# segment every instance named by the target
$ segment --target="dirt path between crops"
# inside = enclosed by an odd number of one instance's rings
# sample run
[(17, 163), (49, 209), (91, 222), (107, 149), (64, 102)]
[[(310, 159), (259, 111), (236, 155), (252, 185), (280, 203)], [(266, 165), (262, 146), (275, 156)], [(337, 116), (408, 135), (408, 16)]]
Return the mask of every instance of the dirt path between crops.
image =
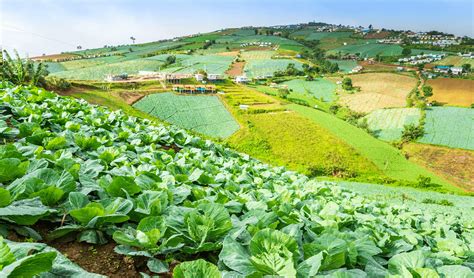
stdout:
[(234, 62), (229, 70), (227, 70), (226, 74), (233, 77), (240, 76), (242, 75), (244, 70), (245, 64), (245, 62)]

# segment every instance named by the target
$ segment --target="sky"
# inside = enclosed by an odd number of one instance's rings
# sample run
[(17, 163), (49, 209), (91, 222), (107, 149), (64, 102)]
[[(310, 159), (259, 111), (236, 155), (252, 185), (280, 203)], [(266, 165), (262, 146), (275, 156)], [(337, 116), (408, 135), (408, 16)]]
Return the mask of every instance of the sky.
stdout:
[(89, 48), (131, 43), (130, 36), (136, 37), (136, 43), (153, 41), (198, 33), (207, 32), (230, 27), (279, 25), (314, 21), (338, 24), (367, 26), (371, 23), (375, 28), (406, 29), (414, 31), (424, 31), (435, 30), (474, 37), (474, 0), (308, 0), (164, 0), (0, 0), (0, 45), (7, 50), (17, 49), (22, 56), (33, 56), (75, 50), (78, 45)]

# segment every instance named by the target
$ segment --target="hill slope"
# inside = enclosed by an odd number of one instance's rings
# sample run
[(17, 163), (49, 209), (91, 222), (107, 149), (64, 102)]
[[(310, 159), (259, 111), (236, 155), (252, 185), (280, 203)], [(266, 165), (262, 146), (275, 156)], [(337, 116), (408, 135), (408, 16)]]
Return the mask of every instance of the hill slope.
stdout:
[[(64, 98), (38, 88), (13, 87), (7, 84), (0, 84), (0, 124), (5, 144), (0, 145), (1, 187), (0, 222), (20, 226), (38, 228), (38, 220), (46, 223), (46, 234), (50, 242), (70, 234), (80, 241), (97, 244), (109, 241), (116, 242), (115, 252), (147, 262), (148, 270), (157, 273), (174, 273), (175, 277), (219, 277), (223, 275), (235, 277), (274, 275), (289, 277), (354, 277), (398, 275), (468, 277), (473, 275), (473, 213), (467, 209), (462, 217), (446, 213), (441, 210), (418, 209), (414, 206), (392, 205), (370, 200), (329, 183), (310, 180), (305, 176), (279, 168), (274, 168), (215, 144), (189, 135), (181, 129), (156, 125), (149, 121), (128, 116), (120, 111), (113, 111), (69, 98)], [(5, 266), (0, 272), (2, 276), (22, 262), (9, 251), (14, 245), (0, 240)], [(54, 255), (46, 254), (42, 270), (51, 274)], [(33, 234), (32, 230), (24, 229), (22, 233)], [(108, 275), (106, 266), (99, 270)]]

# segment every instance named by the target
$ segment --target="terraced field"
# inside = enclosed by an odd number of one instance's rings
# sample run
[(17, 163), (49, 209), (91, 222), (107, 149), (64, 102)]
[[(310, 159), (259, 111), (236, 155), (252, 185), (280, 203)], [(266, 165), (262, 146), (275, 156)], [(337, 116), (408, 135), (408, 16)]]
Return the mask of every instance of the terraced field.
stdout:
[(429, 100), (438, 102), (444, 105), (449, 105), (469, 107), (474, 103), (474, 80), (465, 79), (443, 78), (438, 78), (436, 79), (428, 80), (427, 83), (429, 85), (433, 88), (433, 96), (429, 97)]
[(417, 108), (393, 108), (391, 109), (382, 109), (376, 110), (367, 115), (364, 119), (366, 119), (370, 130), (380, 139), (388, 141), (392, 141), (400, 139), (405, 125), (413, 124), (418, 125), (421, 118), (421, 111)]
[(350, 76), (355, 87), (359, 87), (361, 91), (351, 94), (345, 94), (341, 96), (339, 102), (344, 105), (346, 105), (352, 110), (359, 112), (363, 112), (367, 113), (381, 108), (400, 107), (406, 106), (406, 99), (411, 90), (416, 86), (416, 79), (410, 76), (391, 73), (365, 73)]
[(292, 93), (297, 94), (303, 95), (308, 94), (319, 99), (324, 102), (332, 102), (335, 98), (335, 94), (336, 84), (326, 79), (319, 78), (313, 81), (308, 81), (301, 79), (296, 79), (288, 81), (282, 83), (282, 85), (287, 85), (288, 89), (292, 90)]
[(313, 30), (300, 30), (302, 31), (298, 31), (291, 33), (290, 37), (293, 38), (303, 38), (307, 40), (320, 40), (328, 38), (344, 38), (352, 36), (352, 32), (316, 32)]
[(425, 135), (417, 141), (423, 143), (446, 146), (454, 148), (459, 148), (463, 149), (474, 150), (474, 109), (468, 108), (446, 107), (433, 107), (426, 110), (426, 116), (424, 128), (425, 130)]
[(190, 96), (176, 95), (172, 93), (161, 93), (146, 96), (132, 106), (136, 108), (160, 119), (176, 125), (208, 136), (224, 138), (230, 136), (239, 129), (239, 126), (230, 113), (226, 109), (217, 96)]
[(196, 71), (203, 70), (209, 73), (216, 74), (224, 74), (230, 67), (234, 58), (233, 56), (215, 55), (179, 55), (175, 64), (162, 70), (164, 72), (189, 73), (195, 73)]
[(451, 55), (446, 57), (441, 60), (435, 62), (432, 64), (441, 65), (452, 65), (458, 67), (460, 67), (465, 64), (470, 64), (472, 68), (473, 66), (474, 68), (474, 59), (458, 56), (456, 56)]

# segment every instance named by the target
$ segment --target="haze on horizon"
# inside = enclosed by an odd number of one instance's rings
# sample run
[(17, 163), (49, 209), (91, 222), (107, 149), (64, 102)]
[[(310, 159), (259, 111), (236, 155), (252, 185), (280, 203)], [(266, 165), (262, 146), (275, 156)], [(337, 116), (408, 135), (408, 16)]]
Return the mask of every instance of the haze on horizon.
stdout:
[(113, 1), (99, 0), (0, 0), (0, 45), (7, 50), (17, 49), (21, 55), (36, 56), (45, 53), (49, 54), (75, 50), (78, 45), (89, 48), (131, 43), (130, 36), (136, 37), (136, 43), (140, 43), (217, 30), (230, 27), (283, 25), (313, 21), (337, 24), (367, 26), (371, 24), (376, 28), (400, 29), (416, 31), (442, 31), (462, 36), (474, 36), (473, 7), (474, 1), (468, 0), (371, 0), (342, 0), (338, 1), (322, 0), (273, 0), (254, 1), (248, 0), (206, 0), (202, 1), (180, 0), (176, 1), (168, 0), (119, 0)]

